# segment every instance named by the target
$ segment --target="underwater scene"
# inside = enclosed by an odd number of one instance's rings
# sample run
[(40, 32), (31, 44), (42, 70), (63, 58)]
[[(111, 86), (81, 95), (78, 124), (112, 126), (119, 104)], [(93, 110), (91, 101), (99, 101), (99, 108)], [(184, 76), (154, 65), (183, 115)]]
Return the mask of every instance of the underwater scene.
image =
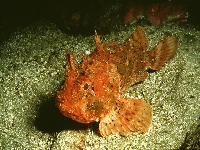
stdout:
[(112, 0), (108, 1), (102, 0), (90, 0), (37, 1), (22, 1), (16, 2), (0, 2), (0, 115), (0, 149), (50, 149), (54, 150), (67, 149), (95, 150), (108, 149), (200, 149), (200, 24), (198, 20), (198, 1), (160, 0), (149, 1), (145, 0)]

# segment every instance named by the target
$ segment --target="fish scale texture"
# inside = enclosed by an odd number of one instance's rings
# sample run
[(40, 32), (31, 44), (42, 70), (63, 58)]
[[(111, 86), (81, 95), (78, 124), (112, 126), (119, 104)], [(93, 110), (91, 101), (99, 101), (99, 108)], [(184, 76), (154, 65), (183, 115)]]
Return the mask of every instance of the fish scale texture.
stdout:
[[(152, 109), (150, 105), (141, 100), (129, 99), (124, 99), (123, 96), (124, 92), (133, 84), (143, 80), (148, 77), (147, 69), (151, 68), (157, 70), (161, 68), (163, 64), (173, 57), (177, 50), (178, 43), (176, 36), (168, 36), (157, 44), (151, 51), (147, 51), (148, 47), (148, 43), (142, 27), (137, 26), (134, 32), (126, 39), (124, 43), (118, 44), (117, 42), (113, 42), (106, 44), (102, 44), (97, 32), (95, 30), (95, 37), (96, 49), (91, 55), (84, 57), (81, 63), (76, 65), (74, 63), (74, 56), (67, 51), (67, 60), (68, 68), (66, 71), (66, 77), (65, 82), (57, 96), (56, 105), (62, 114), (73, 119), (74, 120), (83, 123), (97, 122), (100, 121), (100, 127), (99, 129), (102, 136), (113, 134), (120, 132), (140, 131), (144, 132), (148, 131), (152, 121)], [(119, 122), (122, 117), (125, 117), (126, 121)], [(101, 123), (102, 120), (105, 123)]]

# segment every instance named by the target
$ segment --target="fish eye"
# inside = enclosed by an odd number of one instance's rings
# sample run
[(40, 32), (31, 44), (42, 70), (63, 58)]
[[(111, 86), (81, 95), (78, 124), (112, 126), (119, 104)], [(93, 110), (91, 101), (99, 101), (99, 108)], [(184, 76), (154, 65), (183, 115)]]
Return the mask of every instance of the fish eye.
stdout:
[(79, 71), (80, 75), (84, 76), (85, 74), (85, 70), (81, 68), (80, 70), (79, 68)]
[(84, 90), (87, 90), (89, 86), (87, 83), (84, 85)]

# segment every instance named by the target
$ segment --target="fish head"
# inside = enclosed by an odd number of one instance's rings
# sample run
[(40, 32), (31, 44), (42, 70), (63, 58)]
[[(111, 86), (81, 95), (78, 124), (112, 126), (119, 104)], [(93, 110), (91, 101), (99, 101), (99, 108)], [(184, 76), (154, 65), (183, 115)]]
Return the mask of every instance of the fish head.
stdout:
[(61, 112), (61, 113), (70, 118), (71, 118), (76, 121), (83, 123), (87, 123), (97, 121), (99, 121), (99, 118), (104, 114), (103, 112), (107, 111), (107, 109), (105, 105), (108, 100), (108, 98), (110, 102), (112, 100), (111, 95), (109, 98), (110, 93), (112, 93), (109, 86), (113, 86), (112, 85), (107, 83), (109, 83), (109, 75), (106, 68), (106, 65), (96, 61), (92, 63), (85, 60), (82, 63), (82, 65), (78, 65), (74, 67), (69, 67), (69, 68), (66, 73), (66, 77), (65, 82), (60, 91), (61, 92), (58, 92), (56, 101), (56, 105)]

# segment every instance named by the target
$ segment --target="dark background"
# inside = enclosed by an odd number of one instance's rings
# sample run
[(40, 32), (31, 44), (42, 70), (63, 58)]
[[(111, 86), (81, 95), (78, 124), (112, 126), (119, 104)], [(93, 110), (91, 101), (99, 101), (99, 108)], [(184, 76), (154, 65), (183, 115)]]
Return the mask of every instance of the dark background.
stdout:
[[(138, 2), (142, 5), (147, 5), (150, 3), (158, 3), (163, 2), (163, 0), (144, 0), (140, 1), (136, 0), (82, 0), (26, 0), (5, 0), (0, 2), (0, 42), (1, 42), (9, 38), (10, 34), (18, 28), (23, 28), (32, 24), (42, 19), (45, 19), (56, 24), (58, 28), (59, 28), (67, 34), (77, 34), (75, 33), (84, 34), (93, 34), (94, 29), (98, 29), (103, 31), (103, 33), (107, 33), (111, 31), (113, 26), (116, 24), (123, 24), (123, 16), (127, 8), (128, 3), (131, 1)], [(200, 14), (199, 1), (197, 0), (183, 0), (179, 1), (173, 0), (172, 1), (185, 6), (185, 9), (189, 12), (189, 17), (187, 23), (191, 24), (198, 27), (200, 26), (199, 15)], [(113, 8), (116, 10), (111, 10)]]

